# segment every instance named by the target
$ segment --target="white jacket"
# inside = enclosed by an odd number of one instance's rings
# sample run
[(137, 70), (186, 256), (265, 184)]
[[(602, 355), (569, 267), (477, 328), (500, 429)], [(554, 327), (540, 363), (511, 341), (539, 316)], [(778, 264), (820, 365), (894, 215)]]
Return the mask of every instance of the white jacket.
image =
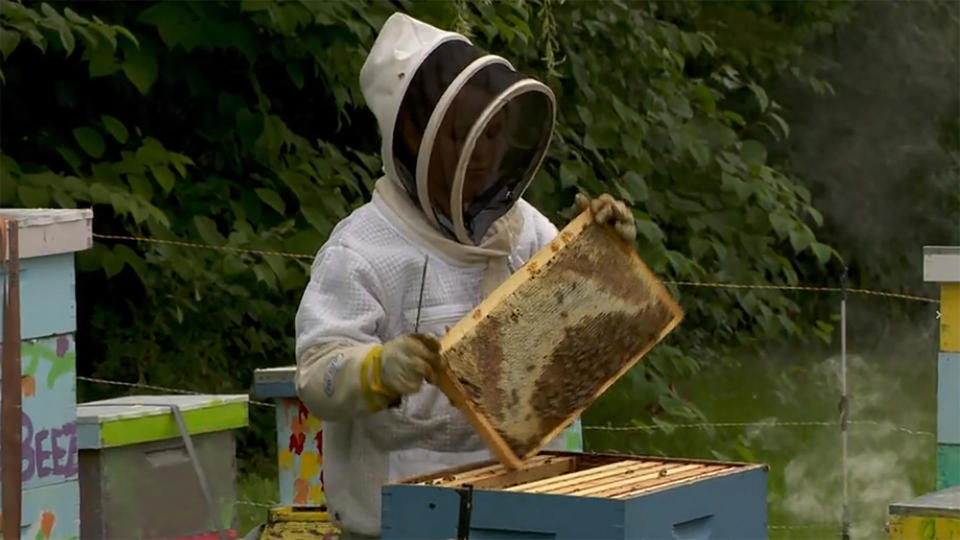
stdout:
[[(493, 459), (486, 446), (463, 416), (435, 386), (425, 383), (418, 393), (403, 397), (398, 406), (371, 412), (361, 390), (360, 365), (370, 348), (399, 336), (418, 331), (439, 336), (475, 308), (486, 295), (559, 232), (549, 220), (521, 198), (489, 228), (478, 245), (462, 245), (440, 229), (394, 175), (391, 137), (385, 137), (384, 157), (386, 176), (378, 181), (372, 201), (358, 208), (337, 225), (316, 257), (296, 318), (297, 393), (307, 408), (324, 422), (323, 453), (324, 487), (330, 516), (348, 533), (377, 536), (380, 532), (381, 488), (386, 483), (466, 463)], [(440, 42), (465, 38), (435, 29), (400, 14), (387, 21), (360, 78), (365, 94), (385, 133), (392, 133), (392, 120), (403, 96), (403, 86), (388, 82), (402, 80), (395, 72), (410, 74)], [(579, 423), (575, 424), (547, 447), (580, 450)]]

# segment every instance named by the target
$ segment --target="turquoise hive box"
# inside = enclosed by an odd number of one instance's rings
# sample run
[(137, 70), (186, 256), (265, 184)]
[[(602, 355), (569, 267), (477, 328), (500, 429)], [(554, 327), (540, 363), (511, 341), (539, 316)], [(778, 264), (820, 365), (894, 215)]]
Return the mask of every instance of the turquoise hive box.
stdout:
[[(76, 327), (75, 253), (92, 246), (92, 210), (0, 209), (0, 217), (16, 220), (19, 228), (20, 290), (22, 437), (22, 471), (21, 536), (29, 539), (76, 538), (79, 534), (78, 443), (76, 424), (76, 371), (75, 338)], [(5, 290), (7, 275), (0, 270), (0, 286)], [(0, 308), (0, 328), (4, 315)]]

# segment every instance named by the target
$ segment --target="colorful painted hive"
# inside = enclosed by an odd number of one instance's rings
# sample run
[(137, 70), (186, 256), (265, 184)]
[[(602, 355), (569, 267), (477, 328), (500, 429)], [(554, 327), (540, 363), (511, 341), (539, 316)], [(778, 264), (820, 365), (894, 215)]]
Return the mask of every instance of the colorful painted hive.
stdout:
[(960, 246), (924, 246), (923, 251), (924, 259), (924, 281), (938, 283), (940, 287), (940, 302), (938, 314), (940, 326), (939, 333), (940, 351), (938, 357), (937, 423), (936, 488), (941, 489), (960, 485)]
[[(23, 538), (74, 538), (79, 536), (78, 445), (75, 419), (76, 385), (75, 333), (76, 329), (75, 253), (90, 248), (92, 241), (92, 210), (0, 209), (0, 217), (17, 220), (20, 267), (21, 390), (22, 420), (21, 431), (22, 467), (21, 529)], [(0, 290), (6, 290), (7, 275), (0, 268)], [(0, 308), (0, 329), (5, 315)]]
[[(80, 451), (79, 465), (81, 482), (81, 533), (83, 538), (116, 538), (171, 539), (207, 536), (214, 538), (221, 527), (229, 534), (235, 534), (236, 469), (234, 429), (245, 427), (248, 422), (248, 399), (246, 395), (142, 395), (85, 403), (77, 407), (78, 434)], [(198, 478), (197, 472), (172, 410), (172, 404), (179, 408), (215, 507), (211, 512)]]
[(310, 413), (297, 397), (294, 384), (295, 366), (257, 369), (254, 376), (254, 395), (259, 399), (272, 399), (275, 403), (276, 437), (278, 464), (279, 504), (283, 506), (309, 507), (325, 507), (323, 485), (322, 422)]
[(607, 227), (595, 224), (588, 210), (572, 221), (552, 243), (548, 244), (440, 340), (450, 369), (439, 378), (439, 386), (458, 404), (503, 464), (516, 468), (523, 459), (536, 454), (679, 323), (683, 312), (633, 250), (625, 244)]
[[(323, 486), (322, 426), (321, 421), (311, 414), (297, 397), (294, 382), (296, 366), (256, 369), (254, 376), (254, 395), (259, 399), (272, 399), (276, 404), (276, 437), (278, 461), (279, 504), (285, 506), (306, 506), (321, 507), (325, 505)], [(582, 436), (580, 424), (578, 420), (565, 434), (566, 451), (582, 451)]]
[(546, 452), (523, 461), (520, 468), (510, 469), (493, 462), (469, 465), (384, 486), (382, 502), (382, 538), (469, 538), (476, 540), (511, 538), (600, 539), (687, 538), (767, 538), (766, 465), (595, 454)]

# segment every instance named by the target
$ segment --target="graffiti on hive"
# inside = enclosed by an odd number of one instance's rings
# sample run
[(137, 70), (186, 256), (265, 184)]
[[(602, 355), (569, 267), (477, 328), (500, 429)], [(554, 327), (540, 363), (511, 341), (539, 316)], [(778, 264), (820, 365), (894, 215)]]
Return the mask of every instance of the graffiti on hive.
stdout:
[(78, 442), (76, 428), (76, 423), (72, 421), (56, 427), (35, 429), (33, 421), (28, 414), (22, 413), (22, 482), (28, 482), (34, 478), (58, 477), (65, 479), (76, 476), (78, 471), (77, 457), (78, 453)]
[(75, 358), (73, 335), (60, 335), (41, 339), (24, 341), (21, 347), (22, 439), (22, 482), (26, 488), (59, 483), (68, 480), (75, 480), (78, 474), (78, 443), (75, 419)]
[(323, 471), (321, 422), (316, 417), (312, 416), (298, 399), (288, 398), (282, 400), (277, 409), (279, 468), (281, 499), (281, 504), (308, 505), (325, 505), (322, 481)]
[(43, 539), (44, 540), (50, 538), (56, 523), (56, 516), (54, 512), (47, 510), (41, 512), (39, 519), (35, 520), (32, 526), (25, 537), (29, 539), (39, 540)]
[(21, 349), (22, 358), (25, 363), (22, 369), (23, 382), (22, 387), (24, 397), (32, 397), (36, 391), (36, 382), (37, 372), (41, 360), (49, 363), (46, 373), (45, 382), (46, 388), (53, 389), (59, 379), (65, 375), (73, 375), (75, 370), (75, 353), (70, 350), (72, 345), (68, 336), (57, 336), (51, 347), (50, 340), (23, 343)]

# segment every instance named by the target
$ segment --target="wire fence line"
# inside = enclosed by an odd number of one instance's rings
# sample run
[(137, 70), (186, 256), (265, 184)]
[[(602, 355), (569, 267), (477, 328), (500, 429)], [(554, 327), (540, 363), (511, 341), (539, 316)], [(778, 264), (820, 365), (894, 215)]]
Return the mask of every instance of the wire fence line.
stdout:
[[(756, 421), (749, 422), (682, 423), (678, 424), (631, 426), (616, 426), (594, 425), (583, 426), (582, 430), (597, 431), (620, 432), (655, 431), (662, 430), (708, 428), (789, 427), (835, 427), (842, 424), (837, 421)], [(880, 421), (870, 420), (847, 421), (847, 425), (870, 425), (889, 429), (913, 435), (932, 437), (936, 435), (932, 432), (912, 429)]]
[(109, 235), (97, 233), (93, 233), (92, 237), (100, 239), (134, 241), (146, 243), (151, 243), (199, 249), (215, 250), (220, 251), (236, 253), (302, 259), (312, 259), (315, 255), (282, 251), (253, 249), (228, 246), (219, 246), (176, 240), (171, 240), (123, 235)]
[[(136, 383), (83, 376), (78, 375), (76, 378), (81, 381), (100, 384), (117, 386), (173, 393), (185, 395), (193, 395), (208, 394), (211, 392), (204, 392), (192, 390), (182, 389), (153, 385), (142, 383)], [(263, 407), (274, 408), (276, 404), (254, 400), (248, 400), (249, 404)]]
[[(675, 429), (723, 428), (765, 428), (778, 427), (789, 428), (812, 427), (834, 427), (841, 424), (837, 421), (766, 421), (762, 420), (749, 422), (714, 422), (642, 425), (613, 426), (609, 425), (586, 425), (581, 428), (585, 431), (618, 432), (668, 431)], [(141, 383), (114, 380), (77, 375), (77, 379), (85, 382), (189, 395), (196, 395), (208, 393), (194, 390), (167, 387)], [(932, 437), (936, 435), (933, 432), (908, 428), (877, 420), (855, 420), (847, 423), (851, 425), (870, 425), (918, 436)], [(250, 404), (263, 407), (274, 408), (276, 404), (254, 400), (249, 400)]]
[(254, 501), (246, 500), (238, 500), (234, 502), (234, 506), (243, 506), (263, 508), (268, 509), (273, 508), (279, 505), (279, 503), (275, 501), (263, 502)]
[[(663, 283), (679, 286), (751, 290), (771, 290), (838, 293), (843, 292), (888, 298), (939, 304), (939, 299), (924, 296), (863, 288), (848, 288), (827, 286), (762, 284), (742, 284), (734, 283), (667, 280)], [(176, 240), (161, 239), (128, 235), (113, 235), (93, 233), (94, 238), (105, 240), (129, 241), (170, 245), (189, 248), (211, 250), (235, 253), (301, 259), (312, 259), (316, 256), (313, 254), (223, 246)]]

